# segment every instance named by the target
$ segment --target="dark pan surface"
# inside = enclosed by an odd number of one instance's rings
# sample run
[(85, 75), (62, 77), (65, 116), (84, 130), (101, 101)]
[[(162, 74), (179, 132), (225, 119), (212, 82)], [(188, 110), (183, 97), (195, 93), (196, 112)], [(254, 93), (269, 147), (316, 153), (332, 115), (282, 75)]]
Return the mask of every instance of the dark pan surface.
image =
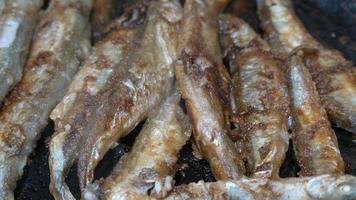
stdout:
[[(343, 52), (346, 58), (356, 63), (356, 43), (352, 41), (348, 31), (340, 24), (329, 19), (326, 15), (304, 1), (300, 0), (295, 0), (295, 8), (298, 15), (311, 33), (315, 37), (324, 44), (330, 47), (335, 48)], [(42, 136), (35, 151), (31, 156), (30, 160), (24, 171), (22, 179), (18, 182), (18, 186), (15, 192), (16, 199), (21, 200), (42, 200), (53, 199), (50, 194), (48, 189), (49, 181), (48, 156), (48, 148), (47, 146), (48, 140), (53, 132), (53, 124), (51, 121), (44, 131)], [(197, 159), (193, 156), (191, 143), (187, 143), (181, 151), (180, 159), (178, 162), (178, 171), (175, 177), (177, 185), (191, 182), (195, 182), (199, 180), (211, 181), (215, 180), (206, 161)], [(95, 172), (96, 179), (108, 176), (113, 167), (124, 153), (128, 152), (142, 126), (142, 124), (128, 136), (119, 141), (117, 147), (109, 151), (97, 168)], [(356, 175), (356, 138), (352, 138), (351, 134), (339, 129), (335, 129), (337, 134), (342, 155), (346, 164), (346, 173)], [(281, 177), (296, 176), (298, 168), (295, 163), (293, 152), (289, 150), (287, 158), (281, 170)], [(255, 10), (255, 5), (251, 4), (248, 8), (241, 16), (253, 26), (259, 32), (258, 19)], [(76, 166), (73, 166), (66, 180), (75, 196), (79, 199), (80, 195), (76, 173)], [(118, 3), (118, 13), (122, 10), (121, 3)], [(124, 1), (115, 0), (119, 2)]]

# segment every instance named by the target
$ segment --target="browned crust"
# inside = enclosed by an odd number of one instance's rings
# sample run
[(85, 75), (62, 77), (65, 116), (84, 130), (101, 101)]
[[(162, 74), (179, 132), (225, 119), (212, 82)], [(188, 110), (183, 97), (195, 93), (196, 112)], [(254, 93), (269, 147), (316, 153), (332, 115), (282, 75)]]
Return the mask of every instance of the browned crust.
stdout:
[[(112, 94), (118, 79), (126, 69), (117, 66), (123, 59), (129, 56), (131, 50), (142, 42), (143, 25), (141, 17), (146, 18), (146, 9), (142, 9), (141, 3), (139, 8), (133, 6), (131, 12), (136, 12), (140, 13), (139, 18), (132, 18), (129, 10), (123, 15), (111, 29), (107, 36), (97, 43), (93, 49), (93, 53), (86, 59), (81, 69), (77, 74), (69, 88), (68, 92), (62, 101), (51, 114), (51, 118), (55, 121), (55, 132), (52, 137), (50, 144), (50, 153), (49, 162), (51, 173), (51, 181), (50, 190), (56, 199), (72, 199), (73, 197), (64, 181), (66, 175), (72, 164), (77, 158), (81, 149), (84, 144), (89, 131), (93, 129), (95, 122), (99, 120), (98, 116), (103, 116), (98, 108), (106, 101), (111, 98), (115, 98)], [(98, 83), (98, 79), (103, 79), (104, 83)], [(115, 108), (116, 104), (111, 104), (109, 108)], [(131, 27), (126, 27), (128, 21)], [(125, 103), (124, 106), (132, 105)], [(141, 11), (144, 12), (141, 16)], [(60, 155), (60, 158), (55, 157)], [(121, 52), (114, 52), (113, 50)]]
[[(208, 199), (217, 199), (221, 200), (228, 199), (243, 199), (266, 200), (274, 200), (297, 199), (309, 200), (318, 199), (322, 200), (333, 199), (337, 200), (348, 199), (352, 199), (356, 197), (356, 181), (355, 177), (349, 175), (343, 176), (335, 176), (325, 175), (323, 176), (319, 176), (303, 178), (289, 178), (276, 180), (264, 179), (245, 179), (234, 181), (221, 181), (209, 183), (200, 182), (177, 186), (173, 190), (165, 199), (169, 200), (174, 199), (186, 200), (191, 199), (197, 199), (201, 200)], [(345, 191), (344, 188), (348, 188)]]
[(321, 98), (322, 104), (325, 108), (331, 121), (337, 126), (353, 133), (356, 133), (356, 106), (355, 102), (356, 96), (356, 68), (342, 56), (342, 54), (336, 50), (327, 49), (312, 37), (295, 14), (290, 1), (274, 0), (258, 0), (259, 15), (262, 22), (261, 26), (264, 30), (267, 38), (275, 54), (283, 59), (287, 59), (288, 54), (299, 48), (310, 49), (315, 49), (306, 51), (303, 58), (306, 66), (311, 73)]
[(83, 59), (90, 52), (90, 43), (89, 8), (83, 9), (79, 6), (68, 1), (52, 1), (50, 6), (43, 15), (38, 25), (32, 41), (31, 50), (24, 71), (24, 75), (21, 81), (7, 97), (2, 111), (0, 116), (1, 156), (6, 159), (0, 161), (2, 178), (0, 181), (0, 193), (1, 199), (12, 199), (11, 194), (16, 184), (17, 179), (22, 175), (28, 157), (32, 152), (40, 136), (43, 129), (47, 125), (49, 113), (61, 99)]
[(325, 174), (334, 174), (338, 175), (343, 174), (344, 168), (344, 164), (338, 148), (338, 145), (335, 133), (332, 129), (326, 113), (321, 104), (319, 96), (311, 76), (304, 64), (300, 56), (303, 56), (303, 52), (299, 51), (296, 55), (291, 56), (287, 64), (288, 68), (289, 91), (290, 91), (293, 122), (293, 132), (292, 137), (297, 160), (300, 167), (301, 168), (300, 175), (305, 176), (311, 176)]
[(152, 109), (161, 104), (172, 88), (174, 76), (172, 63), (176, 58), (177, 40), (176, 35), (178, 26), (182, 17), (181, 8), (177, 1), (170, 1), (160, 0), (150, 5), (148, 16), (147, 24), (142, 38), (142, 42), (129, 51), (132, 55), (127, 55), (120, 64), (118, 68), (118, 72), (112, 77), (112, 81), (116, 83), (108, 93), (108, 98), (101, 102), (102, 106), (98, 108), (96, 114), (102, 117), (93, 121), (93, 126), (89, 133), (81, 152), (79, 159), (79, 177), (81, 189), (85, 189), (90, 184), (94, 177), (94, 170), (98, 163), (114, 143), (120, 138), (128, 134), (140, 121), (144, 120)]
[(286, 83), (282, 69), (281, 62), (274, 57), (267, 43), (259, 37), (247, 23), (237, 18), (228, 15), (220, 17), (221, 43), (226, 53), (229, 64), (233, 77), (234, 93), (237, 106), (235, 115), (233, 120), (236, 127), (232, 135), (247, 161), (248, 173), (255, 177), (275, 178), (279, 178), (279, 170), (284, 160), (288, 145), (287, 118), (289, 114), (289, 101), (287, 92)]
[(121, 198), (130, 199), (134, 199), (139, 196), (148, 198), (148, 193), (154, 194), (155, 197), (161, 197), (166, 195), (168, 191), (172, 189), (173, 185), (173, 178), (175, 170), (175, 165), (179, 155), (179, 151), (189, 138), (191, 133), (191, 127), (189, 119), (183, 112), (179, 105), (180, 96), (175, 92), (154, 112), (149, 116), (142, 130), (136, 140), (130, 152), (123, 158), (121, 158), (119, 163), (115, 168), (112, 174), (106, 179), (102, 185), (102, 199)]
[[(210, 1), (202, 2), (195, 0), (190, 0), (185, 2), (184, 13), (183, 28), (181, 37), (182, 43), (182, 53), (175, 67), (176, 76), (182, 96), (186, 101), (188, 112), (191, 117), (193, 125), (193, 134), (198, 148), (205, 159), (207, 159), (214, 174), (217, 179), (239, 179), (244, 173), (244, 166), (233, 143), (229, 137), (230, 131), (229, 119), (230, 107), (229, 103), (230, 99), (231, 81), (227, 71), (223, 66), (221, 54), (217, 39), (218, 25), (217, 13), (221, 7), (220, 1)], [(215, 3), (218, 3), (217, 8)]]

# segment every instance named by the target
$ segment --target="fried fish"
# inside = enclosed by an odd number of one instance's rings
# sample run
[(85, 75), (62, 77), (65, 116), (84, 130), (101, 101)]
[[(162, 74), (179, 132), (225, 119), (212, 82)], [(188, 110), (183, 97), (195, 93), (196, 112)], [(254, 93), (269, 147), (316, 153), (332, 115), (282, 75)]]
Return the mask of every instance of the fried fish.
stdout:
[(236, 106), (236, 115), (233, 120), (236, 127), (232, 136), (238, 139), (237, 143), (244, 155), (244, 159), (247, 160), (247, 169), (248, 173), (257, 178), (279, 178), (279, 170), (284, 160), (289, 144), (288, 124), (289, 108), (289, 100), (286, 81), (284, 75), (282, 63), (279, 60), (275, 59), (267, 42), (261, 39), (247, 23), (240, 19), (226, 15), (220, 16), (221, 43), (226, 54), (232, 76)]
[(120, 138), (128, 134), (138, 123), (146, 118), (151, 111), (161, 104), (170, 92), (173, 87), (174, 74), (172, 64), (177, 56), (177, 45), (178, 41), (177, 36), (179, 26), (182, 15), (182, 10), (178, 1), (160, 0), (149, 5), (147, 16), (147, 24), (145, 28), (143, 37), (140, 44), (136, 45), (133, 50), (129, 52), (121, 66), (119, 66), (120, 71), (116, 75), (113, 80), (115, 84), (112, 85), (113, 91), (109, 93), (108, 98), (102, 100), (102, 105), (98, 111), (100, 118), (96, 118), (90, 131), (80, 155), (79, 160), (79, 177), (81, 189), (84, 189), (92, 182), (95, 168), (99, 162), (114, 143)]
[(196, 0), (186, 0), (184, 7), (184, 16), (180, 38), (181, 54), (178, 61), (175, 64), (175, 71), (180, 91), (186, 102), (187, 110), (192, 120), (194, 140), (199, 150), (203, 156), (209, 163), (213, 173), (217, 179), (240, 179), (245, 173), (244, 165), (241, 158), (230, 137), (230, 106), (229, 106), (231, 86), (231, 81), (229, 75), (222, 62), (221, 50), (218, 41), (218, 13), (228, 1), (216, 0), (206, 1)]
[[(122, 23), (118, 24), (104, 39), (96, 44), (93, 49), (91, 55), (86, 58), (80, 70), (76, 75), (63, 99), (52, 112), (50, 117), (55, 121), (55, 132), (52, 137), (49, 146), (50, 155), (49, 156), (49, 165), (51, 177), (50, 190), (55, 199), (63, 199), (68, 200), (74, 198), (65, 182), (65, 176), (75, 160), (76, 160), (81, 149), (84, 144), (87, 137), (95, 122), (101, 114), (104, 100), (110, 99), (116, 84), (116, 79), (124, 69), (121, 68), (117, 65), (125, 59), (129, 54), (129, 50), (140, 43), (140, 38), (142, 34), (142, 30), (143, 24), (138, 24), (130, 17), (132, 12), (136, 12), (137, 7), (133, 7), (130, 11), (126, 13), (120, 18)], [(141, 9), (148, 5), (139, 5), (141, 12), (145, 13), (146, 9)]]
[(322, 45), (311, 36), (293, 11), (291, 0), (258, 0), (258, 5), (259, 15), (262, 22), (262, 27), (266, 34), (266, 38), (270, 44), (274, 52), (283, 59), (287, 58), (289, 53), (301, 46), (312, 48), (318, 50), (303, 54), (303, 60), (307, 68), (310, 72), (320, 95), (322, 105), (326, 109), (329, 119), (337, 126), (356, 134), (356, 68), (352, 66), (352, 63), (346, 60), (339, 51), (328, 49)]
[(33, 33), (34, 32), (42, 4), (43, 4), (42, 0), (9, 0), (3, 3), (4, 7), (1, 15), (0, 16), (0, 83), (0, 103), (11, 89), (21, 80), (23, 72), (23, 68), (26, 62), (27, 56)]
[(276, 180), (266, 179), (244, 179), (236, 181), (231, 180), (208, 183), (200, 182), (187, 185), (181, 185), (174, 188), (174, 189), (166, 199), (169, 200), (184, 200), (193, 199), (197, 200), (214, 199), (222, 200), (235, 199), (262, 200), (328, 200), (332, 199), (335, 200), (356, 199), (356, 177), (349, 175), (342, 176), (322, 175), (321, 176), (298, 178), (288, 178)]
[(303, 55), (303, 49), (298, 50), (288, 60), (287, 64), (288, 68), (287, 76), (289, 83), (289, 91), (291, 99), (292, 126), (293, 133), (292, 134), (293, 145), (296, 155), (297, 160), (301, 169), (300, 174), (302, 176), (314, 176), (324, 174), (342, 175), (344, 172), (344, 164), (338, 146), (337, 139), (328, 119), (325, 109), (321, 106), (319, 95), (309, 72), (301, 58)]
[(124, 156), (119, 162), (110, 176), (103, 183), (101, 199), (140, 199), (148, 197), (149, 192), (154, 193), (156, 197), (164, 197), (174, 185), (173, 178), (180, 149), (185, 145), (191, 134), (191, 126), (189, 118), (183, 112), (179, 105), (180, 97), (177, 92), (172, 95), (162, 104), (158, 110), (150, 114), (142, 130), (136, 140), (129, 154)]
[(31, 154), (42, 131), (47, 124), (50, 113), (57, 103), (61, 100), (80, 64), (84, 59), (90, 50), (90, 33), (89, 16), (91, 8), (91, 4), (90, 0), (82, 0), (74, 3), (70, 0), (52, 0), (48, 9), (44, 14), (38, 25), (31, 47), (28, 60), (25, 66), (23, 78), (9, 94), (5, 99), (0, 115), (0, 195), (1, 199), (13, 199), (12, 192), (16, 186), (16, 182), (21, 176), (29, 155)]

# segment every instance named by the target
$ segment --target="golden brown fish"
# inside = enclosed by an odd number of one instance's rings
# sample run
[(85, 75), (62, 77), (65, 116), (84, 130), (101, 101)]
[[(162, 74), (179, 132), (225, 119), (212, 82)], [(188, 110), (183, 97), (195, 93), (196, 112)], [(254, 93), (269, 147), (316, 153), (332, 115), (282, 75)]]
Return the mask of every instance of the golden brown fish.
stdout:
[[(149, 191), (157, 196), (165, 196), (174, 185), (173, 177), (180, 149), (185, 145), (191, 134), (191, 127), (189, 118), (183, 112), (179, 105), (180, 96), (176, 93), (168, 98), (160, 107), (159, 109), (150, 115), (143, 128), (136, 140), (129, 154), (124, 156), (109, 177), (105, 179), (102, 189), (102, 199), (139, 199), (148, 197)], [(86, 199), (85, 194), (83, 199)], [(88, 197), (91, 196), (89, 192)]]
[(194, 138), (198, 148), (204, 158), (208, 160), (213, 173), (217, 179), (238, 179), (244, 175), (244, 166), (240, 156), (237, 151), (232, 140), (230, 138), (229, 107), (228, 103), (230, 100), (229, 94), (231, 88), (230, 77), (223, 64), (221, 52), (218, 41), (218, 14), (227, 2), (223, 0), (204, 1), (200, 0), (186, 0), (184, 8), (184, 16), (180, 38), (180, 43), (182, 52), (178, 60), (175, 65), (176, 76), (182, 96), (185, 99), (188, 112), (192, 120)]
[(312, 53), (304, 54), (303, 59), (307, 68), (310, 72), (320, 95), (322, 105), (326, 109), (329, 119), (337, 126), (356, 134), (356, 68), (348, 61), (336, 50), (327, 49), (312, 37), (294, 13), (290, 0), (258, 0), (258, 7), (260, 18), (262, 22), (262, 27), (266, 33), (266, 37), (272, 47), (273, 51), (285, 60), (288, 54), (298, 47), (303, 46), (318, 49)]
[(284, 76), (283, 67), (280, 61), (275, 59), (268, 44), (260, 38), (248, 24), (240, 19), (226, 15), (222, 15), (220, 19), (221, 43), (226, 53), (232, 75), (236, 105), (236, 113), (235, 124), (238, 129), (234, 131), (233, 138), (239, 138), (237, 143), (245, 154), (248, 166), (248, 171), (253, 177), (266, 178), (279, 178), (279, 170), (283, 162), (288, 149), (289, 139), (288, 129), (289, 101), (286, 82)]
[[(69, 89), (62, 100), (53, 111), (50, 116), (55, 122), (55, 131), (49, 145), (50, 154), (49, 159), (49, 165), (51, 176), (50, 190), (55, 199), (66, 199), (64, 200), (74, 199), (68, 187), (65, 183), (65, 177), (68, 171), (78, 156), (80, 150), (84, 144), (87, 137), (94, 124), (94, 120), (98, 120), (98, 116), (102, 116), (102, 105), (111, 98), (116, 98), (111, 95), (115, 89), (116, 78), (123, 73), (126, 69), (119, 67), (119, 63), (123, 61), (129, 55), (131, 50), (140, 43), (140, 39), (142, 34), (143, 24), (138, 23), (130, 17), (132, 12), (137, 12), (134, 7), (130, 12), (125, 13), (122, 17), (120, 17), (122, 24), (117, 24), (117, 27), (107, 36), (101, 41), (94, 46), (92, 53), (85, 61), (81, 69), (74, 78), (73, 82), (70, 84)], [(148, 5), (140, 5), (140, 12), (146, 13), (144, 8)]]
[(4, 7), (1, 15), (0, 16), (0, 103), (6, 95), (21, 79), (23, 72), (23, 68), (26, 62), (27, 56), (33, 33), (35, 29), (40, 10), (43, 3), (42, 0), (8, 0), (3, 3)]
[(302, 59), (303, 53), (302, 49), (291, 56), (287, 64), (288, 68), (287, 76), (289, 81), (289, 91), (291, 99), (291, 105), (293, 124), (293, 138), (293, 144), (297, 160), (301, 169), (300, 175), (305, 176), (312, 176), (324, 174), (330, 174), (341, 175), (344, 171), (344, 165), (338, 146), (337, 139), (328, 119), (326, 112), (320, 103), (320, 99), (314, 83), (308, 70), (305, 66)]
[(78, 1), (74, 4), (69, 0), (53, 0), (39, 22), (31, 47), (28, 60), (25, 66), (22, 80), (5, 99), (5, 103), (0, 114), (0, 175), (0, 199), (13, 199), (12, 191), (16, 185), (16, 182), (21, 176), (28, 157), (32, 152), (43, 129), (47, 124), (48, 118), (51, 111), (62, 98), (75, 73), (76, 73), (81, 62), (90, 50), (90, 33), (89, 16), (91, 8), (91, 2), (87, 0)]
[(107, 98), (102, 98), (95, 116), (99, 116), (90, 124), (91, 128), (87, 131), (88, 136), (80, 154), (78, 167), (80, 184), (82, 189), (86, 188), (92, 181), (95, 167), (109, 149), (120, 138), (126, 135), (141, 121), (147, 117), (150, 112), (162, 103), (173, 87), (174, 73), (172, 63), (176, 60), (177, 54), (177, 45), (178, 41), (177, 36), (179, 26), (182, 15), (182, 11), (181, 6), (178, 1), (172, 0), (160, 0), (151, 4), (147, 15), (147, 24), (145, 28), (144, 35), (140, 43), (135, 46), (118, 66), (119, 70), (111, 81), (115, 84), (104, 86), (112, 89), (108, 94)]
[(212, 199), (221, 200), (237, 199), (250, 200), (332, 200), (337, 200), (356, 199), (356, 177), (349, 175), (342, 176), (322, 175), (321, 176), (298, 178), (287, 178), (278, 180), (264, 179), (244, 179), (236, 181), (231, 180), (208, 183), (200, 182), (187, 185), (182, 185), (175, 187), (168, 197), (164, 199), (171, 200), (187, 200), (191, 199), (200, 200)]

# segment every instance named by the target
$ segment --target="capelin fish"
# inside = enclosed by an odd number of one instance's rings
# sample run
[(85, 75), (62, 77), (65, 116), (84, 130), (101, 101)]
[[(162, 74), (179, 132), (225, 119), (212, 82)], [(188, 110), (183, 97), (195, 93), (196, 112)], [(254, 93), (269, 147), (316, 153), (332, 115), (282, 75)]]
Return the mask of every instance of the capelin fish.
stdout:
[(4, 7), (0, 19), (0, 91), (0, 104), (9, 91), (21, 80), (23, 72), (23, 68), (26, 62), (27, 56), (33, 33), (35, 29), (40, 10), (43, 3), (42, 0), (9, 0), (3, 3)]
[[(141, 37), (143, 24), (135, 23), (138, 21), (131, 21), (131, 12), (138, 12), (134, 9), (126, 13), (120, 18), (123, 19), (121, 24), (117, 24), (117, 27), (101, 41), (96, 44), (93, 49), (91, 55), (86, 58), (80, 70), (76, 75), (71, 83), (67, 92), (61, 102), (55, 107), (50, 116), (55, 122), (55, 131), (49, 144), (49, 164), (51, 179), (50, 190), (55, 199), (61, 199), (68, 200), (74, 198), (65, 182), (65, 177), (73, 163), (77, 158), (80, 150), (84, 144), (89, 132), (92, 128), (95, 120), (101, 115), (101, 111), (104, 100), (107, 100), (115, 87), (117, 74), (122, 74), (120, 70), (125, 70), (117, 66), (123, 59), (129, 55), (129, 50), (138, 45)], [(147, 12), (142, 7), (147, 7), (147, 5), (140, 5), (140, 12)], [(125, 25), (124, 22), (132, 22)]]
[(324, 175), (320, 176), (297, 178), (288, 178), (276, 180), (266, 179), (244, 179), (235, 181), (233, 180), (221, 181), (209, 183), (200, 182), (187, 185), (182, 185), (175, 187), (171, 193), (164, 199), (171, 200), (186, 200), (193, 199), (197, 200), (214, 199), (222, 200), (235, 199), (262, 200), (328, 200), (332, 199), (335, 200), (356, 199), (356, 177), (349, 175), (340, 176)]
[[(185, 145), (191, 134), (191, 126), (189, 118), (185, 115), (179, 104), (180, 97), (177, 92), (168, 97), (156, 112), (152, 113), (148, 118), (142, 130), (136, 140), (129, 154), (124, 156), (119, 162), (110, 176), (106, 178), (102, 186), (102, 194), (100, 199), (149, 199), (149, 192), (154, 193), (156, 198), (166, 196), (169, 191), (173, 188), (174, 184), (173, 178), (180, 149)], [(92, 196), (85, 192), (84, 198)]]
[(220, 38), (223, 49), (227, 55), (227, 58), (232, 76), (236, 106), (235, 118), (233, 119), (236, 129), (232, 135), (233, 138), (239, 138), (237, 143), (241, 149), (247, 162), (247, 167), (248, 173), (257, 178), (279, 178), (279, 170), (284, 160), (289, 144), (288, 124), (289, 108), (289, 100), (286, 81), (284, 77), (283, 67), (280, 61), (274, 58), (270, 48), (266, 41), (262, 40), (248, 24), (242, 20), (228, 15), (224, 15), (220, 17)]
[(233, 142), (230, 137), (230, 121), (229, 117), (231, 112), (229, 102), (230, 98), (231, 82), (229, 75), (222, 62), (221, 50), (218, 41), (218, 13), (228, 1), (211, 1), (186, 0), (184, 7), (184, 16), (180, 38), (182, 52), (178, 60), (175, 64), (175, 71), (180, 91), (186, 102), (188, 112), (192, 120), (193, 128), (193, 135), (197, 146), (202, 155), (209, 163), (213, 173), (216, 178), (221, 180), (228, 179), (238, 179), (242, 177), (245, 171), (243, 162)]
[(291, 0), (258, 0), (258, 5), (259, 15), (262, 22), (262, 27), (266, 33), (266, 37), (272, 47), (273, 51), (281, 58), (286, 59), (290, 53), (298, 47), (303, 46), (316, 49), (313, 53), (305, 53), (303, 57), (306, 66), (310, 72), (320, 95), (322, 105), (326, 109), (329, 119), (337, 126), (356, 134), (356, 68), (352, 66), (352, 63), (346, 60), (341, 53), (336, 50), (327, 49), (312, 37), (294, 13)]
[[(72, 152), (70, 157), (72, 161), (80, 153), (79, 167), (79, 175), (80, 185), (83, 190), (92, 180), (95, 167), (116, 140), (126, 135), (141, 121), (147, 117), (148, 113), (162, 102), (172, 88), (174, 75), (171, 64), (175, 58), (177, 41), (174, 36), (177, 32), (178, 24), (181, 17), (181, 9), (179, 3), (175, 2), (159, 1), (152, 6), (148, 15), (149, 19), (143, 33), (129, 41), (127, 36), (118, 38), (107, 44), (109, 48), (117, 43), (116, 48), (111, 51), (102, 49), (102, 55), (95, 60), (88, 60), (88, 65), (98, 66), (98, 62), (103, 63), (97, 69), (103, 71), (103, 77), (93, 77), (93, 73), (90, 73), (89, 78), (85, 78), (87, 89), (81, 90), (86, 94), (79, 102), (77, 97), (69, 95), (69, 103), (64, 102), (60, 107), (58, 114), (54, 113), (52, 118), (61, 118), (62, 113), (68, 110), (69, 120), (64, 123), (58, 123), (62, 128), (62, 132), (56, 139), (60, 146), (58, 156), (67, 157), (61, 149)], [(121, 60), (115, 65), (103, 70), (108, 63), (114, 63), (109, 59), (117, 59), (117, 52), (122, 52)], [(75, 145), (72, 149), (68, 149), (66, 143), (71, 144), (73, 141)], [(68, 162), (64, 165), (60, 164), (59, 168), (68, 167)], [(121, 42), (127, 42), (131, 44), (123, 46)], [(68, 138), (67, 142), (63, 143), (64, 138)], [(64, 188), (58, 183), (59, 189)], [(84, 84), (76, 84), (80, 87)], [(57, 145), (53, 142), (53, 148)], [(120, 34), (115, 32), (116, 37)], [(79, 104), (81, 108), (77, 109)]]
[(293, 132), (292, 136), (293, 144), (297, 160), (301, 169), (300, 174), (302, 176), (312, 176), (324, 174), (331, 174), (340, 175), (344, 173), (344, 164), (338, 146), (336, 136), (331, 126), (326, 113), (320, 102), (320, 99), (314, 83), (308, 70), (305, 66), (302, 60), (303, 53), (302, 49), (292, 54), (288, 61), (288, 70), (287, 75), (289, 83), (289, 89), (291, 100), (291, 105), (293, 124), (292, 128)]
[(147, 16), (147, 22), (142, 39), (129, 53), (118, 67), (120, 69), (114, 76), (112, 80), (114, 84), (110, 85), (111, 90), (106, 98), (101, 99), (100, 106), (95, 114), (101, 118), (96, 118), (92, 127), (88, 132), (88, 137), (80, 153), (78, 165), (80, 186), (83, 190), (92, 182), (95, 167), (112, 145), (114, 145), (118, 139), (128, 134), (138, 123), (146, 118), (151, 111), (161, 104), (168, 95), (173, 87), (174, 74), (172, 63), (176, 58), (178, 41), (177, 36), (180, 21), (182, 17), (182, 10), (178, 1), (160, 0), (150, 4), (149, 10)]
[(75, 3), (69, 0), (53, 0), (39, 23), (32, 42), (28, 60), (25, 66), (23, 78), (9, 94), (5, 99), (0, 115), (0, 195), (1, 199), (13, 199), (13, 191), (16, 185), (16, 181), (21, 177), (29, 155), (31, 154), (43, 129), (47, 124), (48, 118), (51, 111), (62, 98), (75, 73), (76, 73), (81, 62), (90, 50), (90, 33), (89, 16), (91, 8), (91, 4), (90, 0), (82, 0)]

